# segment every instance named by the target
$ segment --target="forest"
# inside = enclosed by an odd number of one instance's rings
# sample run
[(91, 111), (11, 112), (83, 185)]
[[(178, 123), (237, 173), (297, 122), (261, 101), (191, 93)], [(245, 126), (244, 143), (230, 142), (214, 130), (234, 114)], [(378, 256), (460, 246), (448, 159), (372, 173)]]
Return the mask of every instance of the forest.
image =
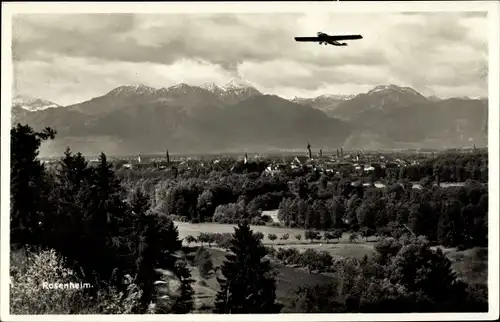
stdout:
[[(488, 216), (487, 161), (487, 154), (476, 152), (466, 155), (451, 154), (428, 160), (420, 165), (417, 172), (400, 171), (397, 177), (386, 176), (386, 188), (364, 187), (357, 177), (322, 174), (304, 169), (282, 173), (273, 177), (261, 176), (259, 164), (242, 165), (235, 161), (194, 167), (181, 171), (173, 167), (163, 170), (125, 170), (102, 153), (96, 163), (90, 164), (82, 154), (68, 150), (54, 165), (45, 165), (38, 156), (43, 141), (54, 139), (57, 133), (49, 127), (39, 133), (27, 125), (17, 124), (11, 131), (11, 280), (10, 305), (12, 314), (106, 314), (187, 313), (195, 311), (194, 280), (191, 267), (201, 267), (209, 274), (216, 274), (219, 287), (213, 306), (213, 313), (267, 313), (290, 312), (312, 313), (395, 312), (482, 312), (489, 310), (486, 284), (471, 285), (459, 278), (452, 269), (450, 261), (437, 245), (461, 250), (488, 247)], [(377, 238), (372, 255), (361, 258), (334, 258), (330, 254), (311, 250), (277, 249), (264, 244), (264, 240), (300, 238), (296, 236), (264, 236), (252, 226), (280, 226), (305, 229), (304, 240), (335, 240), (348, 233), (354, 242), (358, 235)], [(293, 298), (285, 304), (277, 300), (276, 273), (280, 266), (291, 264), (306, 268), (310, 274), (327, 274), (329, 283), (299, 286), (293, 292)], [(178, 222), (200, 223), (205, 222), (235, 224), (233, 234), (202, 234), (198, 237), (179, 238)], [(45, 279), (87, 282), (93, 287), (58, 293), (32, 286)], [(203, 242), (226, 251), (225, 261), (217, 268), (209, 267), (210, 256), (200, 254), (205, 249)], [(440, 180), (466, 182), (462, 187), (442, 187), (431, 183)], [(277, 209), (280, 224), (262, 212)], [(410, 180), (422, 182), (422, 189), (413, 189)], [(242, 170), (233, 172), (235, 162)], [(202, 246), (189, 246), (200, 241)]]

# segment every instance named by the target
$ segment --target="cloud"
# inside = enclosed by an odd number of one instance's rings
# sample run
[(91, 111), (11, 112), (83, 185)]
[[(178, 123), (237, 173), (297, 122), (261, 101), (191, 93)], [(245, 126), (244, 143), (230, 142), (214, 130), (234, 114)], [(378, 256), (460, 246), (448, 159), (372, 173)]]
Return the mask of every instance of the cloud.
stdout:
[[(102, 94), (111, 87), (131, 83), (142, 83), (158, 87), (167, 86), (177, 82), (196, 84), (203, 82), (224, 82), (233, 77), (242, 77), (255, 84), (259, 89), (274, 93), (291, 93), (295, 91), (298, 95), (313, 95), (319, 91), (340, 89), (350, 93), (361, 92), (379, 84), (394, 83), (410, 86), (427, 94), (440, 95), (487, 95), (487, 86), (482, 76), (487, 65), (487, 18), (480, 13), (371, 13), (362, 14), (346, 13), (274, 14), (174, 14), (86, 14), (36, 15), (20, 14), (13, 18), (13, 55), (15, 70), (15, 83), (18, 91), (64, 103), (73, 102)], [(364, 39), (350, 42), (348, 47), (320, 46), (316, 44), (295, 42), (292, 37), (314, 35), (318, 30), (333, 34), (362, 34)]]

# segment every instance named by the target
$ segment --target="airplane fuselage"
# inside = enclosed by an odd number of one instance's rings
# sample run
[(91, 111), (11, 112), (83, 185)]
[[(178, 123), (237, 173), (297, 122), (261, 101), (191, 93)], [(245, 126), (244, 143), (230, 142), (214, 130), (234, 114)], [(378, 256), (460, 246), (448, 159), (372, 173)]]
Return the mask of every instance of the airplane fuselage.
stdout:
[(347, 46), (347, 43), (342, 43), (338, 41), (343, 40), (354, 40), (364, 38), (360, 35), (329, 35), (322, 32), (318, 32), (316, 37), (294, 37), (295, 40), (299, 42), (316, 42), (322, 45), (345, 46)]
[(334, 41), (328, 39), (329, 35), (325, 33), (321, 32), (318, 32), (317, 35), (320, 40), (319, 43), (319, 45), (328, 45), (328, 44), (336, 46), (347, 46), (347, 43), (341, 43), (337, 41), (334, 40)]

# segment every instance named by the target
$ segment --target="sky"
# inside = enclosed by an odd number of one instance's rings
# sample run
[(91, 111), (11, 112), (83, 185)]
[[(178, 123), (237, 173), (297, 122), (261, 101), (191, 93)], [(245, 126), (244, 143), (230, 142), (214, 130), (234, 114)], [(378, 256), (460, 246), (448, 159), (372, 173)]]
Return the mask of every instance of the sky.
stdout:
[[(356, 94), (366, 92), (380, 84), (393, 84), (412, 87), (426, 96), (436, 95), (443, 98), (461, 96), (487, 96), (487, 81), (484, 77), (488, 64), (488, 25), (486, 14), (466, 12), (422, 13), (317, 13), (204, 14), (19, 14), (13, 17), (13, 36), (14, 93), (47, 99), (66, 106), (102, 95), (118, 86), (142, 84), (157, 88), (166, 87), (181, 83), (196, 85), (207, 83), (225, 84), (232, 79), (244, 80), (263, 92), (288, 97), (312, 97), (325, 94)], [(347, 47), (322, 46), (314, 43), (299, 43), (294, 41), (294, 36), (315, 36), (318, 31), (334, 34), (361, 34), (364, 39), (351, 41)]]

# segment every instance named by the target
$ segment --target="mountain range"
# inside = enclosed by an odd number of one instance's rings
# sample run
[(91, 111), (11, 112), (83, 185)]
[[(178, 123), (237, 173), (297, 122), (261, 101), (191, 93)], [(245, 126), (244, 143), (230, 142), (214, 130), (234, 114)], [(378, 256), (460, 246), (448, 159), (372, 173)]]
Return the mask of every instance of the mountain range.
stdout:
[(411, 88), (392, 85), (380, 85), (365, 93), (354, 95), (324, 95), (314, 98), (299, 98), (289, 99), (262, 93), (250, 84), (242, 81), (232, 81), (225, 85), (207, 84), (200, 86), (192, 86), (184, 83), (166, 88), (157, 89), (144, 85), (120, 86), (101, 96), (76, 104), (64, 106), (45, 100), (16, 96), (13, 101), (12, 118), (13, 123), (27, 123), (38, 129), (48, 126), (53, 127), (58, 132), (57, 139), (44, 145), (41, 154), (60, 154), (66, 146), (86, 154), (95, 154), (103, 151), (111, 155), (162, 153), (167, 149), (180, 153), (206, 153), (210, 152), (275, 151), (286, 149), (302, 149), (310, 142), (313, 148), (328, 150), (341, 147), (355, 149), (380, 149), (426, 147), (431, 148), (444, 148), (468, 145), (483, 146), (487, 145), (487, 99), (454, 98), (450, 99), (428, 98)]

